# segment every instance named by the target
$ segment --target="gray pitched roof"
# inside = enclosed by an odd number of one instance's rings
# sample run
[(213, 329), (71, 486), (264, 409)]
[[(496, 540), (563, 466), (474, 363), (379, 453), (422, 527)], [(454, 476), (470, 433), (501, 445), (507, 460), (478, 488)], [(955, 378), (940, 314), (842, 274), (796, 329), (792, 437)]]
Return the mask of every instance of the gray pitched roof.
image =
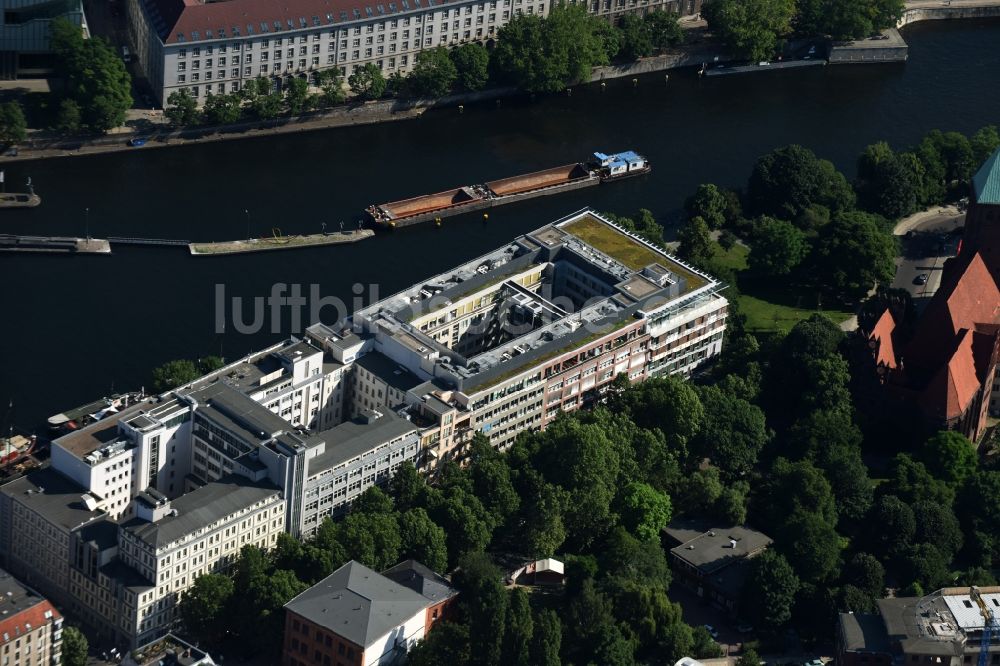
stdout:
[(410, 558), (382, 572), (382, 575), (419, 593), (434, 604), (439, 603), (457, 594), (457, 590), (451, 587), (449, 581), (424, 565)]
[(890, 653), (890, 646), (886, 628), (881, 616), (877, 614), (856, 613), (841, 613), (839, 619), (844, 639), (844, 648), (849, 651), (884, 653)]
[(286, 604), (285, 608), (313, 623), (323, 627), (352, 643), (367, 648), (377, 639), (428, 607), (432, 603), (420, 594), (352, 560), (327, 577)]
[(151, 523), (135, 517), (123, 524), (122, 528), (155, 548), (162, 547), (194, 531), (207, 526), (238, 511), (279, 493), (280, 489), (267, 482), (255, 482), (237, 475), (229, 475), (185, 494), (171, 502), (171, 508), (177, 510), (177, 515), (169, 515), (156, 522)]

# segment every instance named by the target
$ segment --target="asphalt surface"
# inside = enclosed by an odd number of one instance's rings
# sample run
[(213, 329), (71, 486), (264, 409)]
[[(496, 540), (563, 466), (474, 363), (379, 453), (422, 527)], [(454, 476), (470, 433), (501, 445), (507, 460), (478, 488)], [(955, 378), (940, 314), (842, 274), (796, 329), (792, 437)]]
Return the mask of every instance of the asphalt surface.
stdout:
[[(956, 255), (961, 236), (965, 215), (953, 208), (945, 208), (934, 214), (926, 215), (914, 224), (907, 226), (907, 231), (901, 236), (902, 256), (897, 259), (897, 273), (892, 285), (895, 288), (905, 289), (911, 293), (918, 308), (935, 294), (940, 285), (943, 266), (947, 259)], [(927, 280), (925, 284), (918, 284), (917, 277), (926, 274)]]

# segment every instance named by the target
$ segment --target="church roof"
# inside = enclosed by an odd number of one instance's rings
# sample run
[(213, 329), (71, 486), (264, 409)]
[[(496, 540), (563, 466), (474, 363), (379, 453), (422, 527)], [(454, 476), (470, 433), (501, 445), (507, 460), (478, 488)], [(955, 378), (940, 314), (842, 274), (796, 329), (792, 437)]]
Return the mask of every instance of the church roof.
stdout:
[(876, 364), (891, 368), (895, 368), (897, 364), (893, 338), (893, 334), (896, 324), (895, 320), (889, 308), (886, 308), (871, 331), (869, 339), (877, 344), (876, 357)]
[(990, 156), (974, 176), (973, 184), (977, 202), (981, 204), (1000, 204), (1000, 148)]

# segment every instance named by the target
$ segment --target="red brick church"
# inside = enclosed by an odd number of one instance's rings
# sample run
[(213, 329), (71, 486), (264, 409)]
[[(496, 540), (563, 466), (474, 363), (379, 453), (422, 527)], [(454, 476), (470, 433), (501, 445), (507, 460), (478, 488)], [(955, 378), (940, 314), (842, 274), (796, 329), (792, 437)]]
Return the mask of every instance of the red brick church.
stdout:
[(902, 341), (896, 316), (888, 307), (868, 330), (863, 330), (888, 399), (919, 412), (929, 430), (956, 430), (975, 442), (983, 435), (990, 410), (1000, 413), (995, 387), (997, 362), (1000, 357), (1000, 200), (1000, 153), (998, 149), (974, 176), (963, 239), (958, 255), (945, 264), (941, 285), (918, 320), (908, 340)]

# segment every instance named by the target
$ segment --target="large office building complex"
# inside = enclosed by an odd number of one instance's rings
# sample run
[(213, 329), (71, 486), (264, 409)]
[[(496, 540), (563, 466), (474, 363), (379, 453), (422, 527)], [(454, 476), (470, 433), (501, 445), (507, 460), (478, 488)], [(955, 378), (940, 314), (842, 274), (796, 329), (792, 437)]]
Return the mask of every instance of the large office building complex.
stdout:
[[(337, 68), (346, 76), (368, 63), (375, 63), (386, 75), (409, 72), (422, 49), (472, 42), (489, 42), (501, 27), (520, 14), (545, 16), (551, 7), (551, 0), (291, 0), (283, 3), (266, 0), (128, 0), (129, 34), (140, 67), (163, 105), (172, 91), (186, 88), (202, 103), (208, 95), (239, 91), (247, 82), (262, 76), (279, 80), (291, 77), (309, 77), (319, 70)], [(623, 13), (661, 10), (690, 15), (699, 10), (702, 0), (579, 0), (593, 13), (613, 19)]]
[(312, 325), (305, 339), (290, 339), (230, 364), (191, 383), (129, 406), (53, 441), (50, 468), (23, 477), (0, 488), (0, 554), (11, 571), (53, 596), (112, 639), (132, 649), (165, 635), (177, 625), (176, 602), (199, 574), (225, 570), (245, 544), (269, 549), (282, 531), (306, 538), (327, 518), (340, 515), (369, 487), (385, 484), (404, 461), (431, 475), (444, 460), (459, 459), (476, 431), (485, 434), (497, 449), (506, 449), (522, 431), (543, 429), (557, 414), (595, 404), (616, 376), (635, 382), (661, 374), (692, 372), (721, 351), (727, 308), (719, 282), (586, 209), (525, 235), (496, 250), (364, 308), (335, 325)]

